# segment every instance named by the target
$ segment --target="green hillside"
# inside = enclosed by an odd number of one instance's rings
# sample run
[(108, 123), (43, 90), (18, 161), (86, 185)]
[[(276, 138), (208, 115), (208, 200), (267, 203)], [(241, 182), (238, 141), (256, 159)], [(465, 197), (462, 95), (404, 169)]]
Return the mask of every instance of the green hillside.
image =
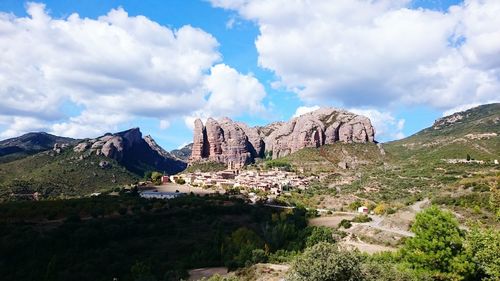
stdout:
[[(21, 194), (30, 194), (37, 192), (44, 198), (61, 197), (71, 197), (85, 195), (95, 192), (107, 190), (137, 181), (138, 177), (130, 172), (113, 160), (103, 156), (90, 155), (82, 158), (70, 148), (69, 148), (58, 154), (52, 151), (43, 152), (14, 161), (0, 164), (0, 200), (13, 199), (11, 193), (18, 194), (19, 199), (23, 197)], [(110, 164), (105, 167), (99, 167), (100, 161), (105, 161)]]
[(434, 125), (415, 134), (407, 138), (385, 144), (387, 150), (402, 159), (418, 159), (424, 161), (441, 161), (441, 159), (465, 159), (468, 153), (473, 158), (479, 160), (491, 161), (495, 159), (500, 160), (500, 103), (478, 106), (477, 107), (442, 118), (436, 121)]

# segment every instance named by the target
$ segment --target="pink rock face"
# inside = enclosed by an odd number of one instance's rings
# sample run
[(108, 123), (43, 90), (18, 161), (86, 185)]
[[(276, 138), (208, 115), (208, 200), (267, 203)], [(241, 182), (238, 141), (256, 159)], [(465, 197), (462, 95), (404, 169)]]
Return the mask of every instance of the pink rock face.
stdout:
[(271, 155), (274, 159), (288, 155), (306, 147), (317, 147), (327, 144), (332, 144), (336, 142), (357, 143), (374, 142), (375, 131), (369, 119), (346, 111), (330, 108), (323, 108), (294, 118), (288, 122), (276, 122), (264, 127), (250, 127), (241, 123), (236, 123), (226, 117), (219, 121), (209, 118), (205, 127), (200, 120), (196, 120), (195, 125), (193, 151), (190, 160), (192, 162), (203, 160), (215, 161), (239, 166), (253, 162), (255, 158), (262, 158), (266, 155)]
[(211, 156), (223, 154), (222, 153), (222, 145), (225, 141), (224, 131), (223, 131), (218, 122), (211, 118), (210, 117), (207, 121), (205, 129), (206, 129), (206, 132), (208, 144), (208, 156), (213, 155)]
[(225, 163), (236, 167), (240, 167), (253, 161), (252, 155), (249, 149), (251, 145), (243, 129), (240, 128), (239, 125), (228, 118), (225, 118), (218, 122), (210, 117), (204, 127), (200, 119), (195, 121), (195, 126), (193, 150), (190, 162), (196, 162), (201, 160), (205, 160)]
[(194, 125), (194, 134), (193, 141), (192, 152), (191, 156), (189, 160), (191, 162), (198, 161), (202, 160), (205, 156), (204, 153), (205, 149), (206, 135), (204, 126), (201, 120), (200, 119), (196, 119)]

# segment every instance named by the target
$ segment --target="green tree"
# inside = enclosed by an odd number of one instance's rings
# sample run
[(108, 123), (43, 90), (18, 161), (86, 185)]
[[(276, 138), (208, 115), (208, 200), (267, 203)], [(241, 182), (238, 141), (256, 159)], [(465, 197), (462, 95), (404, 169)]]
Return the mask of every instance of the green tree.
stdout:
[(253, 231), (245, 227), (241, 227), (232, 233), (230, 237), (227, 238), (224, 245), (226, 253), (225, 252), (226, 265), (231, 268), (245, 266), (247, 262), (252, 262), (253, 254), (254, 249), (263, 249), (264, 243), (260, 237)]
[(152, 172), (151, 177), (151, 179), (154, 184), (159, 185), (162, 183), (161, 181), (163, 174), (159, 172), (154, 171), (156, 172)]
[(412, 226), (411, 230), (415, 233), (415, 237), (407, 239), (402, 250), (402, 256), (413, 268), (466, 275), (470, 270), (471, 264), (467, 262), (463, 246), (463, 241), (464, 233), (459, 229), (459, 225), (456, 219), (450, 212), (441, 210), (437, 207), (433, 206), (417, 214), (415, 222)]
[(472, 258), (472, 260), (476, 265), (481, 274), (486, 276), (482, 280), (500, 280), (500, 230), (492, 228), (481, 229), (478, 225), (474, 225), (469, 232), (465, 243), (465, 247), (468, 253)]
[(312, 229), (311, 234), (307, 237), (306, 242), (306, 247), (310, 247), (320, 242), (336, 243), (335, 242), (333, 238), (333, 233), (331, 228), (325, 227), (312, 227)]
[(362, 280), (362, 272), (361, 267), (363, 260), (361, 254), (357, 251), (351, 251), (340, 249), (335, 244), (321, 242), (311, 247), (306, 249), (303, 254), (294, 261), (287, 280), (294, 281), (328, 281), (332, 280), (339, 281), (355, 281)]

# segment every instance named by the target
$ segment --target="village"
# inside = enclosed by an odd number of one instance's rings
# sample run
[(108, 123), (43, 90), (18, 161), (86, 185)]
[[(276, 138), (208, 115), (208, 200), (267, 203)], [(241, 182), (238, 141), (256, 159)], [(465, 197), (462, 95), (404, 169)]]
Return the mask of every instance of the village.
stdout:
[(170, 176), (164, 175), (161, 180), (162, 185), (156, 187), (156, 191), (141, 192), (141, 196), (147, 198), (157, 198), (166, 199), (176, 197), (173, 193), (184, 194), (192, 192), (197, 193), (212, 193), (217, 192), (221, 193), (232, 192), (247, 194), (250, 199), (255, 199), (257, 194), (265, 194), (269, 197), (276, 197), (287, 191), (295, 189), (306, 189), (310, 182), (318, 178), (314, 176), (305, 177), (292, 172), (277, 169), (263, 171), (257, 170), (250, 170), (228, 169), (223, 171), (213, 172), (200, 172), (184, 173)]

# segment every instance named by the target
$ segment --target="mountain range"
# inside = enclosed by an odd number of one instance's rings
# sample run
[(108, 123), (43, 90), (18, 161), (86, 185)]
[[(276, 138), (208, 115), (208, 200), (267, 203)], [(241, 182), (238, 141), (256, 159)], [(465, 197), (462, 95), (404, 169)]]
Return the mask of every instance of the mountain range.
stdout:
[(72, 196), (85, 194), (137, 181), (148, 171), (158, 171), (173, 174), (183, 171), (187, 166), (188, 158), (192, 165), (198, 161), (212, 161), (239, 166), (252, 163), (257, 159), (287, 159), (295, 163), (304, 163), (308, 159), (313, 159), (304, 167), (316, 169), (323, 163), (329, 169), (334, 166), (355, 167), (359, 164), (374, 165), (389, 156), (407, 161), (441, 161), (441, 159), (466, 158), (468, 153), (471, 158), (489, 161), (500, 158), (500, 103), (481, 106), (436, 120), (434, 125), (402, 140), (376, 145), (375, 130), (368, 118), (337, 109), (326, 108), (302, 115), (287, 122), (278, 122), (260, 127), (251, 127), (225, 118), (218, 121), (210, 117), (204, 125), (200, 119), (195, 122), (194, 142), (180, 149), (169, 152), (160, 147), (151, 136), (142, 137), (140, 129), (136, 128), (116, 133), (109, 133), (97, 138), (80, 140), (55, 136), (45, 133), (32, 133), (0, 142), (0, 197), (7, 198), (9, 194), (39, 192), (46, 196)]

